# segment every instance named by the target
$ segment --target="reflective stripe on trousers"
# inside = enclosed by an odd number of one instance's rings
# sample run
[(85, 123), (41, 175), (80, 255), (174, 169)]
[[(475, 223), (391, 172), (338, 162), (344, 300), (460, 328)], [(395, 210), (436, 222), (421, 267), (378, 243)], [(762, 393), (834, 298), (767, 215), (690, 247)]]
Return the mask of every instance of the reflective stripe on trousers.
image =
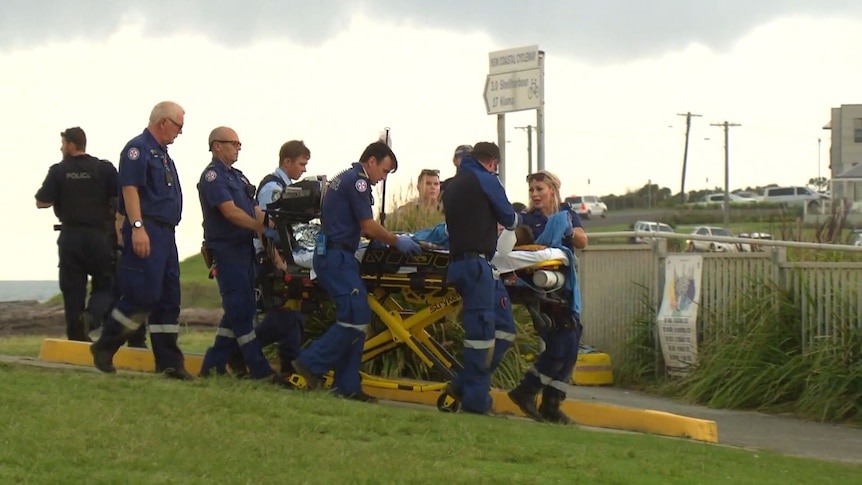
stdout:
[(535, 366), (532, 366), (528, 372), (538, 377), (542, 385), (548, 386), (554, 388), (563, 392), (567, 392), (569, 385), (560, 381), (551, 379), (550, 377), (541, 373), (537, 370)]

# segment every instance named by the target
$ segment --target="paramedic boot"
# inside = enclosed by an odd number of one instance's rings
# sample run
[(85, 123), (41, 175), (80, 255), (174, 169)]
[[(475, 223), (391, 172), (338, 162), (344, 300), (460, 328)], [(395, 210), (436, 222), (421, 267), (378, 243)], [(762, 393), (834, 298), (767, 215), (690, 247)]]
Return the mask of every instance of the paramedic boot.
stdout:
[(543, 392), (542, 401), (538, 409), (539, 413), (543, 419), (551, 423), (562, 424), (571, 424), (572, 420), (562, 411), (560, 407), (566, 396), (564, 392), (549, 386), (545, 386)]
[(230, 356), (227, 363), (227, 367), (232, 375), (237, 378), (243, 379), (249, 377), (249, 373), (243, 354), (239, 351), (234, 351)]
[(539, 389), (534, 388), (525, 382), (521, 382), (518, 386), (507, 393), (510, 400), (514, 403), (530, 418), (540, 422), (544, 420), (537, 407), (536, 401)]

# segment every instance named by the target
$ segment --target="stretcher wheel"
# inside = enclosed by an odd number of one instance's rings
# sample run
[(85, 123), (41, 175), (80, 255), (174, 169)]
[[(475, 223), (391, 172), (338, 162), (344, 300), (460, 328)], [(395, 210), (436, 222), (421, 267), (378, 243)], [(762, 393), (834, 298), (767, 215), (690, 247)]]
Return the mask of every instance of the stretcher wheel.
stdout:
[(460, 408), (460, 402), (455, 396), (445, 391), (440, 394), (437, 400), (437, 407), (440, 412), (453, 413), (457, 413)]

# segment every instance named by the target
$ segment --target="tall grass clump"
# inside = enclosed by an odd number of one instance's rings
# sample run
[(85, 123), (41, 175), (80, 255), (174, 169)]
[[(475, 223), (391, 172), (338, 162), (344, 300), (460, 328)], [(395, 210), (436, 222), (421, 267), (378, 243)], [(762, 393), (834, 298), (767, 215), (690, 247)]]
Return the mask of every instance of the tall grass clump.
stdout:
[(657, 345), (657, 332), (655, 322), (657, 309), (651, 301), (649, 288), (641, 284), (637, 284), (639, 291), (640, 311), (629, 324), (627, 330), (626, 351), (614, 365), (614, 375), (616, 383), (620, 385), (639, 388), (646, 387), (659, 381), (663, 370), (663, 363), (660, 350)]
[(774, 285), (763, 283), (770, 289), (760, 295), (739, 294), (737, 306), (731, 314), (739, 316), (724, 327), (705, 332), (699, 355), (699, 365), (687, 376), (677, 381), (669, 381), (663, 388), (664, 392), (681, 396), (689, 400), (718, 408), (749, 409), (780, 412), (791, 412), (802, 417), (824, 421), (862, 421), (862, 337), (857, 316), (832, 314), (833, 325), (829, 334), (812, 337), (812, 332), (802, 332), (802, 305), (813, 300), (814, 295), (804, 295), (800, 298)]

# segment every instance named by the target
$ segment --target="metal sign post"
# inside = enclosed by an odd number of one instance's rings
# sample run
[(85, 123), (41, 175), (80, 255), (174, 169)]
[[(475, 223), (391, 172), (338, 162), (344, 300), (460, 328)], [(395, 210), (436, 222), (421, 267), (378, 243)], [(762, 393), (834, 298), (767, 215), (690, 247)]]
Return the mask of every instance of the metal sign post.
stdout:
[(537, 165), (540, 170), (544, 168), (544, 52), (538, 50), (538, 45), (533, 45), (489, 53), (489, 73), (486, 78), (484, 97), (487, 114), (497, 114), (498, 145), (500, 150), (499, 171), (500, 180), (505, 186), (505, 147), (506, 143), (505, 124), (505, 113), (533, 109), (537, 109)]

